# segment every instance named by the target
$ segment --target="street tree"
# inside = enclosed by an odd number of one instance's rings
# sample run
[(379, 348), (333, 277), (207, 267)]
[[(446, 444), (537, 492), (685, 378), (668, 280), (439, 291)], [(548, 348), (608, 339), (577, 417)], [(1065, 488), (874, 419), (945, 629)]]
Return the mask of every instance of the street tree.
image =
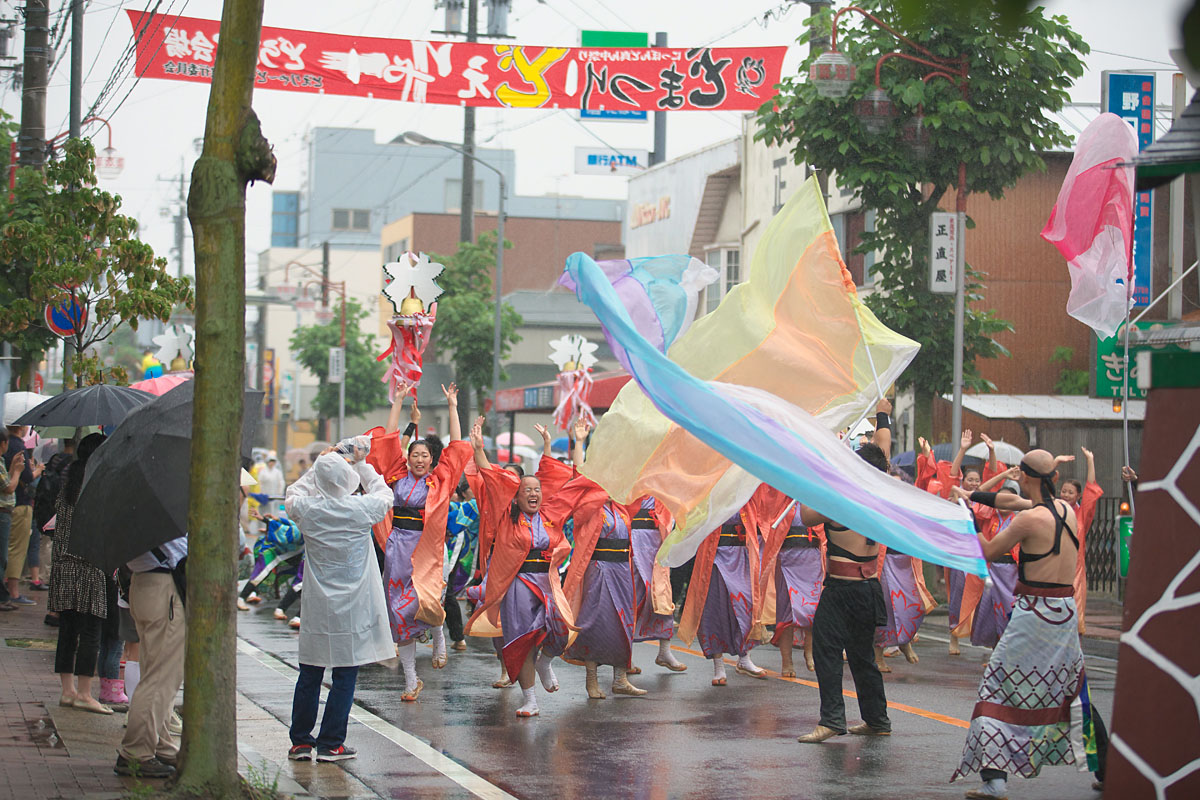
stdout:
[[(880, 84), (896, 108), (896, 117), (888, 133), (870, 133), (855, 112), (857, 102), (875, 87), (876, 63), (880, 56), (906, 47), (886, 31), (855, 16), (842, 15), (836, 46), (859, 67), (848, 97), (836, 99), (819, 96), (813, 83), (797, 74), (782, 81), (779, 95), (758, 111), (758, 139), (791, 147), (794, 161), (835, 174), (838, 185), (854, 193), (865, 208), (876, 210), (875, 231), (864, 233), (858, 252), (876, 254), (877, 290), (866, 302), (883, 323), (921, 343), (921, 351), (899, 382), (901, 388), (914, 387), (917, 402), (916, 431), (931, 432), (932, 397), (952, 390), (954, 296), (928, 292), (928, 229), (930, 214), (953, 195), (960, 162), (965, 164), (968, 191), (998, 198), (1026, 172), (1045, 169), (1041, 154), (1071, 141), (1050, 116), (1068, 100), (1068, 89), (1084, 70), (1080, 57), (1090, 49), (1063, 17), (1047, 17), (1041, 9), (1021, 10), (1006, 2), (1002, 10), (991, 0), (962, 4), (940, 4), (937, 16), (894, 16), (887, 0), (865, 0), (857, 5), (888, 20), (899, 33), (944, 59), (965, 57), (970, 77), (967, 99), (950, 81), (927, 77), (931, 68), (899, 58), (886, 59), (878, 71)], [(983, 306), (984, 275), (968, 268), (964, 347), (964, 384), (969, 390), (993, 389), (980, 375), (975, 360), (1008, 355), (993, 336), (1012, 327)], [(814, 35), (830, 35), (832, 10), (820, 12), (799, 40), (804, 45)], [(805, 62), (801, 75), (819, 54), (812, 52)]]
[[(388, 404), (385, 384), (380, 379), (380, 368), (375, 356), (371, 339), (361, 330), (360, 323), (370, 313), (352, 299), (346, 306), (345, 413), (347, 417), (360, 416)], [(330, 348), (339, 346), (341, 333), (341, 310), (339, 306), (330, 322), (300, 327), (293, 334), (289, 343), (299, 362), (320, 381), (315, 404), (324, 432), (326, 420), (338, 417), (339, 403), (338, 384), (328, 382), (328, 355)], [(329, 438), (323, 432), (321, 438)]]
[(229, 798), (245, 796), (237, 768), (236, 681), (236, 545), (233, 524), (236, 519), (243, 408), (245, 325), (245, 204), (247, 184), (257, 180), (272, 182), (277, 164), (251, 106), (262, 21), (263, 0), (226, 0), (222, 9), (220, 46), (217, 52), (207, 110), (203, 150), (193, 169), (187, 211), (193, 232), (197, 282), (195, 379), (188, 518), (189, 542), (184, 716), (186, 722), (175, 794), (181, 797)]
[[(43, 171), (27, 167), (18, 168), (13, 196), (0, 198), (0, 265), (0, 335), (11, 341), (27, 360), (34, 360), (55, 340), (45, 320), (46, 305), (73, 301), (87, 312), (86, 322), (70, 338), (76, 357), (64, 367), (85, 383), (101, 382), (106, 376), (99, 358), (89, 350), (125, 325), (136, 330), (140, 319), (168, 320), (178, 307), (192, 307), (193, 295), (189, 279), (172, 277), (164, 259), (155, 256), (151, 247), (137, 239), (137, 220), (120, 213), (121, 198), (99, 189), (94, 171), (95, 152), (90, 140), (74, 139), (66, 141), (63, 158), (49, 161)], [(127, 376), (110, 370), (107, 377), (121, 381)]]
[[(449, 352), (455, 371), (455, 379), (459, 386), (471, 388), (479, 406), (486, 390), (495, 390), (492, 384), (495, 297), (493, 278), (495, 268), (496, 232), (482, 232), (475, 243), (460, 242), (455, 254), (447, 257), (431, 256), (432, 260), (443, 263), (446, 267), (437, 280), (444, 292), (438, 302), (438, 315), (433, 337), (438, 348)], [(516, 330), (523, 322), (522, 317), (506, 302), (501, 311), (501, 363), (509, 355), (512, 346), (522, 339)], [(467, 420), (470, 415), (469, 404), (461, 403), (460, 412)], [(506, 241), (505, 248), (511, 247), (511, 243)]]

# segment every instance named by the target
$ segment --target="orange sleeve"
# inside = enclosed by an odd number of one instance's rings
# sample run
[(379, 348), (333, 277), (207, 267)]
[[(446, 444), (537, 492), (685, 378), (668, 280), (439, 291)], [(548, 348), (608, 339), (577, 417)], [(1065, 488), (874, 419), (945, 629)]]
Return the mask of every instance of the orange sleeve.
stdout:
[(1095, 482), (1089, 482), (1084, 487), (1077, 515), (1078, 530), (1077, 534), (1082, 542), (1088, 531), (1095, 514), (1096, 505), (1104, 493), (1102, 488)]
[(576, 475), (575, 470), (554, 458), (544, 457), (540, 460), (538, 469), (535, 475), (542, 484), (543, 497), (552, 497)]
[(982, 475), (981, 482), (986, 482), (1007, 470), (1009, 467), (997, 459), (997, 471), (992, 471), (989, 466), (990, 461), (985, 461), (982, 471)]

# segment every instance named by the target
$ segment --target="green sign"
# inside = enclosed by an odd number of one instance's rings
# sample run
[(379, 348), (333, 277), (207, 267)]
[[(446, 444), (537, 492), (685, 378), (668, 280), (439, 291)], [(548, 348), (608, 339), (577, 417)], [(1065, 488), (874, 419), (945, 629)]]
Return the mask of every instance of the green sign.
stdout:
[[(643, 48), (649, 46), (649, 34), (644, 32), (581, 30), (580, 43), (582, 47), (609, 48)], [(629, 109), (580, 109), (580, 119), (589, 119), (634, 121), (647, 119), (647, 112), (643, 110)]]
[[(1124, 374), (1124, 326), (1112, 337), (1098, 341), (1096, 351), (1095, 374), (1095, 397), (1106, 398), (1121, 397)], [(1137, 387), (1136, 351), (1145, 347), (1131, 345), (1130, 361), (1131, 371), (1129, 378), (1129, 398), (1134, 399), (1145, 399), (1145, 393)], [(1135, 327), (1140, 330), (1147, 330), (1175, 326), (1177, 322), (1146, 321), (1136, 323)], [(1175, 345), (1167, 345), (1153, 349), (1157, 352), (1186, 352), (1186, 348)]]
[(1133, 516), (1118, 516), (1119, 536), (1119, 574), (1121, 578), (1127, 578), (1130, 558), (1130, 542), (1133, 531)]

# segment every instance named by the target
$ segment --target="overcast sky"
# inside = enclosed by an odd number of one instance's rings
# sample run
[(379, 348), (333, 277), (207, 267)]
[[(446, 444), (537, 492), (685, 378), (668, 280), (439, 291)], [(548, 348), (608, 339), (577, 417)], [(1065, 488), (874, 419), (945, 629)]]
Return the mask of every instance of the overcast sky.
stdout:
[[(559, 0), (513, 0), (508, 30), (520, 44), (577, 45), (580, 29), (667, 31), (672, 45), (793, 45), (784, 71), (795, 70), (802, 53), (793, 43), (807, 15), (807, 6), (792, 7), (780, 0)], [(137, 83), (127, 75), (115, 97), (127, 97), (114, 115), (108, 106), (116, 150), (125, 157), (125, 173), (102, 185), (124, 197), (124, 211), (140, 219), (143, 238), (165, 257), (173, 244), (173, 226), (160, 210), (172, 206), (178, 187), (158, 179), (175, 177), (194, 160), (193, 140), (202, 135), (209, 85), (146, 79)], [(517, 193), (625, 197), (625, 178), (574, 176), (573, 147), (606, 143), (619, 147), (651, 148), (651, 123), (581, 123), (568, 111), (479, 109), (477, 143), (515, 149), (517, 153)], [(460, 140), (462, 113), (460, 108), (341, 97), (310, 97), (288, 92), (257, 91), (253, 103), (279, 159), (276, 189), (299, 189), (305, 176), (305, 132), (318, 125), (375, 128), (377, 141), (387, 141), (403, 130), (416, 130), (436, 139)], [(1178, 20), (1188, 0), (1050, 0), (1049, 12), (1064, 15), (1092, 47), (1088, 71), (1072, 92), (1077, 102), (1098, 101), (1101, 69), (1157, 69), (1159, 73), (1159, 102), (1169, 102), (1170, 48), (1179, 47)], [(443, 11), (433, 9), (433, 0), (346, 0), (337, 4), (312, 0), (267, 0), (264, 25), (396, 38), (437, 38), (430, 31), (442, 28)], [(114, 70), (133, 35), (124, 9), (142, 10), (146, 3), (87, 2), (85, 33), (85, 112)], [(668, 155), (674, 157), (739, 133), (739, 114), (731, 112), (681, 112), (668, 117)], [(259, 184), (248, 191), (247, 261), (269, 245), (270, 187)], [(47, 128), (50, 137), (67, 128), (69, 51), (64, 42), (49, 86)], [(159, 7), (172, 14), (218, 19), (220, 0), (165, 0)], [(0, 106), (19, 120), (20, 95), (6, 83), (0, 95)], [(12, 0), (0, 0), (5, 17), (19, 16)], [(99, 150), (105, 144), (102, 130), (90, 129)], [(66, 1), (51, 0), (52, 23)], [(19, 57), (23, 37), (18, 36), (13, 45)], [(772, 18), (763, 25), (763, 14), (773, 9)]]

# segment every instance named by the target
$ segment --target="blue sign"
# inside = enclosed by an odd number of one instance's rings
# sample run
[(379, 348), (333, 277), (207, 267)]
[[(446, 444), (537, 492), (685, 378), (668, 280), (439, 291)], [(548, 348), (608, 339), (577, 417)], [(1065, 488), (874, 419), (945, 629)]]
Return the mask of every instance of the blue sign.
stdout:
[(643, 121), (647, 119), (648, 112), (644, 110), (625, 109), (607, 110), (580, 109), (580, 119), (587, 119), (619, 120), (626, 121)]
[[(1105, 110), (1123, 118), (1133, 127), (1138, 139), (1139, 150), (1143, 150), (1154, 142), (1155, 75), (1112, 72), (1105, 72), (1104, 77)], [(1136, 193), (1134, 205), (1134, 234), (1133, 251), (1134, 273), (1133, 299), (1135, 308), (1149, 306), (1150, 298), (1153, 231), (1153, 194), (1150, 190)]]

